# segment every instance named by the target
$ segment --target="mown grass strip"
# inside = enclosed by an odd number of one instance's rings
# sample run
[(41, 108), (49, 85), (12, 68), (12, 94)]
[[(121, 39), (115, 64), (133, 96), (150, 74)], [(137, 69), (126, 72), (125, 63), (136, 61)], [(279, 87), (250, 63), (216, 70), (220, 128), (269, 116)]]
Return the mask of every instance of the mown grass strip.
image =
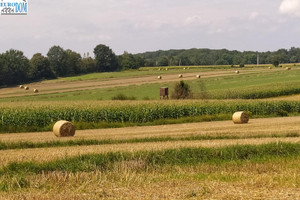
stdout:
[(14, 162), (4, 167), (0, 171), (0, 176), (30, 174), (38, 174), (46, 172), (60, 171), (76, 173), (77, 172), (87, 172), (96, 170), (100, 170), (104, 171), (112, 169), (115, 163), (137, 161), (143, 164), (144, 169), (151, 167), (167, 166), (168, 165), (174, 166), (195, 165), (201, 163), (205, 163), (220, 164), (225, 162), (254, 161), (267, 161), (271, 159), (282, 158), (286, 158), (294, 156), (300, 156), (300, 144), (282, 143), (271, 143), (273, 144), (256, 145), (240, 145), (218, 148), (184, 148), (159, 151), (143, 151), (134, 153), (124, 152), (119, 152), (103, 154), (90, 154), (78, 156), (40, 163), (38, 162)]
[(24, 149), (35, 148), (48, 148), (55, 147), (78, 146), (102, 145), (110, 144), (139, 143), (156, 142), (160, 142), (183, 141), (211, 140), (234, 139), (242, 139), (265, 138), (275, 138), (296, 137), (300, 136), (298, 133), (289, 133), (287, 134), (282, 134), (264, 135), (242, 136), (236, 136), (232, 135), (224, 136), (201, 136), (201, 135), (182, 137), (159, 137), (137, 138), (130, 139), (114, 140), (110, 139), (100, 140), (88, 140), (84, 139), (78, 140), (58, 141), (36, 142), (0, 142), (0, 150)]

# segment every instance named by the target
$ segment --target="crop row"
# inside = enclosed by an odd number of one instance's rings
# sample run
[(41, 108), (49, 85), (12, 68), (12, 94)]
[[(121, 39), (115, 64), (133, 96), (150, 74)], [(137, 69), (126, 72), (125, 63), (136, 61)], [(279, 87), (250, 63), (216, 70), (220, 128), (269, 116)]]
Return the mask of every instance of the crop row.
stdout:
[(87, 107), (85, 108), (80, 106), (62, 107), (49, 106), (32, 108), (24, 107), (15, 108), (13, 107), (2, 108), (0, 111), (0, 123), (2, 130), (6, 127), (44, 127), (48, 126), (62, 119), (74, 122), (91, 122), (95, 123), (100, 122), (116, 122), (125, 123), (123, 122), (140, 123), (151, 122), (156, 120), (165, 119), (177, 119), (185, 117), (194, 117), (206, 115), (225, 114), (230, 114), (240, 110), (248, 111), (250, 114), (258, 116), (273, 115), (279, 115), (284, 116), (289, 114), (287, 113), (296, 113), (300, 112), (300, 102), (280, 102), (276, 101), (272, 102), (268, 101), (248, 101), (246, 102), (219, 102), (221, 103), (214, 102), (182, 104), (180, 105), (174, 103), (166, 104), (149, 104), (127, 105), (126, 104), (116, 107), (111, 106)]

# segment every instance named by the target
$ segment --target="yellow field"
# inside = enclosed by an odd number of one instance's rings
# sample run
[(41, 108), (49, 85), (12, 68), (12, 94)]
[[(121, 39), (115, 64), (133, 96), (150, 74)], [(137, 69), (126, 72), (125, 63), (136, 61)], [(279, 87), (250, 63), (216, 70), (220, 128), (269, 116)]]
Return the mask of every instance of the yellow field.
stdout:
[[(227, 163), (223, 165), (205, 164), (205, 163), (194, 166), (177, 167), (167, 166), (159, 169), (139, 170), (143, 163), (117, 163), (112, 171), (106, 172), (97, 171), (72, 173), (62, 172), (52, 172), (35, 175), (27, 175), (27, 180), (32, 183), (28, 189), (11, 192), (0, 193), (0, 199), (50, 199), (54, 200), (65, 199), (166, 199), (296, 199), (300, 197), (300, 192), (299, 160), (287, 159), (276, 163), (269, 161), (258, 163)], [(75, 138), (56, 138), (51, 132), (43, 133), (24, 133), (0, 135), (1, 142), (31, 141), (35, 142), (59, 140), (96, 139), (122, 139), (166, 136), (175, 137), (180, 137), (192, 135), (207, 135), (214, 136), (223, 135), (252, 136), (264, 134), (276, 134), (299, 133), (300, 127), (300, 117), (287, 117), (285, 118), (255, 119), (250, 120), (249, 124), (235, 125), (230, 121), (197, 123), (146, 127), (135, 127), (115, 129), (93, 130), (77, 131)], [(79, 147), (69, 147), (11, 150), (0, 151), (1, 166), (13, 161), (28, 161), (33, 160), (41, 162), (69, 156), (91, 153), (102, 153), (124, 151), (158, 150), (185, 147), (218, 147), (226, 145), (245, 144), (261, 144), (273, 142), (281, 142), (300, 143), (300, 138), (273, 138), (261, 138), (229, 140), (182, 141), (168, 142), (156, 142), (128, 144), (83, 146)], [(0, 181), (4, 181), (6, 177), (1, 177)]]

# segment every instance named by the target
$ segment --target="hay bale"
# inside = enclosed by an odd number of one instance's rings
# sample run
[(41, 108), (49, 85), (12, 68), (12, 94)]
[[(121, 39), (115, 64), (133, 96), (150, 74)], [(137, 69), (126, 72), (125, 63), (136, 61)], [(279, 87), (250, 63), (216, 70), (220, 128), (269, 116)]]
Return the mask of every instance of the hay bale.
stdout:
[(167, 71), (168, 71), (168, 68), (164, 69)]
[(63, 120), (56, 122), (53, 127), (53, 134), (54, 132), (55, 136), (60, 137), (71, 137), (75, 135), (75, 129), (74, 125), (70, 122)]
[(291, 70), (291, 68), (290, 67), (286, 67), (286, 70)]
[(38, 89), (34, 89), (34, 91), (33, 89), (34, 93), (38, 93), (39, 92)]
[(232, 117), (232, 119), (235, 125), (236, 124), (241, 124), (248, 123), (249, 119), (248, 113), (244, 111), (240, 111), (235, 113), (234, 113)]
[(183, 70), (186, 70), (186, 68), (183, 68)]
[(29, 87), (27, 86), (24, 87), (25, 90), (29, 90)]
[(159, 76), (156, 78), (161, 79), (162, 79), (162, 76)]
[(159, 68), (158, 71), (161, 71), (161, 68)]
[(267, 67), (270, 69), (272, 69), (272, 67)]
[(201, 76), (199, 75), (195, 76), (198, 78), (201, 78)]
[(181, 74), (179, 74), (179, 78), (182, 78), (184, 76)]
[(237, 70), (237, 71), (234, 72), (237, 74), (241, 73)]
[(19, 88), (22, 89), (25, 87), (22, 85), (20, 85)]

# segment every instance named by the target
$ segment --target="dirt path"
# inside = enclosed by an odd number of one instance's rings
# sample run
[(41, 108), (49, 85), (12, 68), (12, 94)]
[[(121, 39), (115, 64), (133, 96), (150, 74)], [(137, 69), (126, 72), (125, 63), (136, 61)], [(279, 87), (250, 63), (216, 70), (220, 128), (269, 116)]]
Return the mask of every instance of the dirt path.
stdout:
[[(28, 91), (22, 90), (17, 87), (11, 88), (6, 88), (0, 89), (0, 98), (22, 96), (37, 95), (32, 92), (35, 87), (40, 91), (39, 95), (40, 94), (61, 93), (82, 90), (86, 90), (106, 88), (125, 86), (134, 85), (139, 85), (153, 83), (161, 83), (179, 81), (178, 73), (175, 74), (167, 74), (162, 76), (162, 79), (158, 79), (156, 75), (150, 75), (139, 77), (130, 77), (118, 78), (94, 80), (76, 81), (56, 82), (50, 81), (52, 82), (47, 81), (34, 83), (26, 85), (31, 89)], [(213, 71), (199, 72), (183, 73), (183, 77), (182, 80), (191, 80), (196, 79), (196, 75), (200, 74), (202, 78), (220, 77), (227, 76), (235, 76), (234, 69), (224, 70)], [(262, 72), (268, 72), (270, 73), (279, 70), (258, 69), (246, 69), (244, 70), (240, 70), (240, 74), (248, 74)]]

